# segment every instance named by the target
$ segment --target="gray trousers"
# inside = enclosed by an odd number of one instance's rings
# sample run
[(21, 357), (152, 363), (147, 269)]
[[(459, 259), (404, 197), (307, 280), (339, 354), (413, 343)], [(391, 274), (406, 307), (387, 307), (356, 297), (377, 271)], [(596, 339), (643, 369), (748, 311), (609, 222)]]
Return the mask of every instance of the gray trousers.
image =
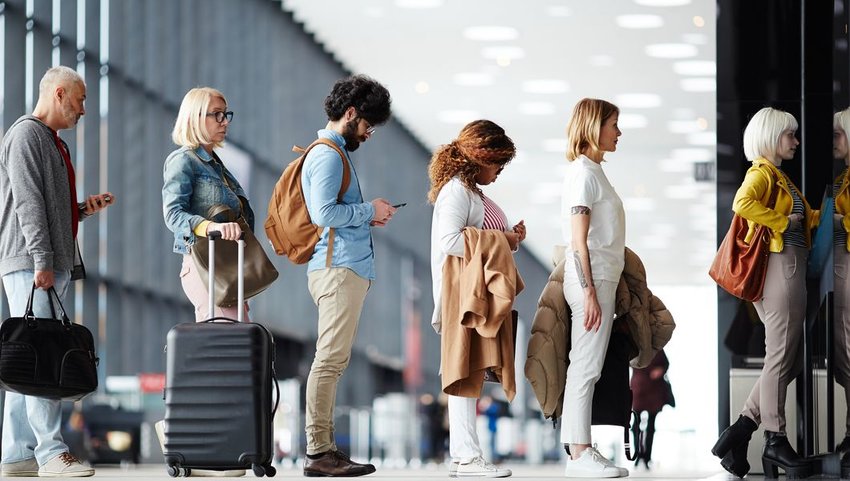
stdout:
[(742, 414), (763, 425), (765, 430), (785, 433), (785, 403), (788, 384), (800, 371), (802, 366), (801, 341), (806, 311), (806, 273), (808, 248), (785, 246), (782, 253), (770, 253), (762, 300), (753, 304), (765, 327), (765, 350), (764, 367), (745, 404)]
[(835, 316), (833, 328), (834, 335), (833, 340), (835, 358), (834, 363), (834, 373), (836, 381), (844, 388), (848, 409), (845, 420), (846, 424), (846, 433), (850, 434), (850, 280), (847, 275), (850, 271), (850, 256), (845, 245), (836, 245), (834, 251), (834, 308)]

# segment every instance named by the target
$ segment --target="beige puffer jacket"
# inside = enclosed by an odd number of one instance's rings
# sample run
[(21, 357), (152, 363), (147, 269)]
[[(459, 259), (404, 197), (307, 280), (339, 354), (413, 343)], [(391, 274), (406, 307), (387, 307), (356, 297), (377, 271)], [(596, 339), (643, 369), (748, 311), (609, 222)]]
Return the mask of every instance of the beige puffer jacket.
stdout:
[[(570, 311), (563, 294), (563, 284), (565, 264), (563, 247), (556, 248), (553, 260), (556, 265), (540, 297), (532, 326), (525, 366), (525, 375), (531, 384), (545, 417), (555, 419), (561, 416), (569, 355), (571, 318)], [(639, 257), (627, 247), (625, 253), (625, 266), (617, 290), (615, 323), (613, 329), (628, 333), (633, 343), (633, 351), (629, 354), (632, 368), (646, 367), (657, 353), (670, 341), (675, 325), (672, 316), (660, 299), (653, 295), (647, 286), (645, 269)]]

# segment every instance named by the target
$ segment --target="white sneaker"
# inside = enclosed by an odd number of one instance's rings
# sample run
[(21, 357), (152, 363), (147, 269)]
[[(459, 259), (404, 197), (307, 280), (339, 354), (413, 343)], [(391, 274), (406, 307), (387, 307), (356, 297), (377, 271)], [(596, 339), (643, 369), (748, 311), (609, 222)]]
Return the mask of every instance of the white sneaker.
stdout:
[(458, 477), (457, 472), (459, 464), (460, 463), (456, 461), (452, 461), (450, 465), (449, 472), (449, 477), (452, 478), (456, 478)]
[[(484, 477), (495, 478), (508, 477), (512, 475), (511, 469), (501, 468), (486, 461), (480, 456), (479, 456), (466, 463), (458, 463), (456, 473), (456, 477)], [(450, 475), (451, 478), (451, 470)]]
[(86, 477), (93, 476), (95, 472), (94, 469), (81, 463), (79, 459), (67, 452), (65, 452), (55, 457), (50, 460), (38, 470), (38, 477)]
[(600, 454), (595, 446), (585, 449), (577, 459), (571, 459), (567, 460), (565, 472), (565, 477), (594, 478), (611, 478), (626, 477), (630, 474), (627, 469), (617, 467), (610, 461)]
[(0, 466), (0, 474), (3, 477), (37, 477), (38, 473), (39, 467), (35, 458), (31, 458), (12, 463), (5, 463)]

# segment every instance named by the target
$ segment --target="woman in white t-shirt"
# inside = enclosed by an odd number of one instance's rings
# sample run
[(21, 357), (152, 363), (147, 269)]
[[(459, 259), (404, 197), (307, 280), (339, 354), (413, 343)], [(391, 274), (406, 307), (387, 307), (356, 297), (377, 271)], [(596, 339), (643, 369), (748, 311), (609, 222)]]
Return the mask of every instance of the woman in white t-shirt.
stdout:
[(575, 106), (567, 130), (569, 141), (567, 158), (570, 162), (565, 179), (562, 201), (562, 230), (568, 257), (564, 278), (564, 294), (572, 315), (570, 357), (564, 398), (561, 440), (570, 455), (565, 472), (567, 477), (611, 478), (628, 476), (628, 470), (617, 467), (596, 450), (591, 441), (591, 410), (595, 385), (600, 376), (611, 332), (615, 309), (616, 289), (624, 266), (625, 220), (622, 202), (608, 180), (601, 166), (605, 152), (615, 152), (620, 132), (617, 123), (620, 109), (605, 100), (584, 98)]
[[(527, 233), (523, 221), (511, 227), (502, 209), (481, 191), (480, 186), (494, 183), (506, 164), (515, 157), (515, 146), (502, 128), (489, 120), (476, 120), (466, 125), (451, 143), (440, 147), (433, 155), (429, 168), (430, 188), (427, 199), (434, 204), (431, 234), (431, 262), (434, 309), (432, 324), (437, 333), (442, 333), (441, 311), (442, 269), (448, 256), (464, 257), (464, 237), (462, 231), (467, 227), (503, 231), (510, 248), (516, 251)], [(447, 408), (449, 420), (449, 449), (452, 460), (449, 477), (506, 477), (512, 474), (511, 470), (496, 466), (484, 459), (476, 428), (476, 404), (478, 399), (449, 395)]]

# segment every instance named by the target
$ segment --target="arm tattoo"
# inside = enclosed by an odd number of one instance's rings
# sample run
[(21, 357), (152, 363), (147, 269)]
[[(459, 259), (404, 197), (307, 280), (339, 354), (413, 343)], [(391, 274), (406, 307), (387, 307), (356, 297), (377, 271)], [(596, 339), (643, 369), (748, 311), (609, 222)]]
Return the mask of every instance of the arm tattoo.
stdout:
[(584, 288), (588, 288), (588, 283), (583, 271), (581, 264), (581, 257), (578, 251), (574, 251), (573, 254), (576, 270), (580, 284)]
[(571, 209), (571, 213), (574, 215), (586, 215), (590, 216), (591, 212), (590, 208), (585, 206), (573, 206)]

